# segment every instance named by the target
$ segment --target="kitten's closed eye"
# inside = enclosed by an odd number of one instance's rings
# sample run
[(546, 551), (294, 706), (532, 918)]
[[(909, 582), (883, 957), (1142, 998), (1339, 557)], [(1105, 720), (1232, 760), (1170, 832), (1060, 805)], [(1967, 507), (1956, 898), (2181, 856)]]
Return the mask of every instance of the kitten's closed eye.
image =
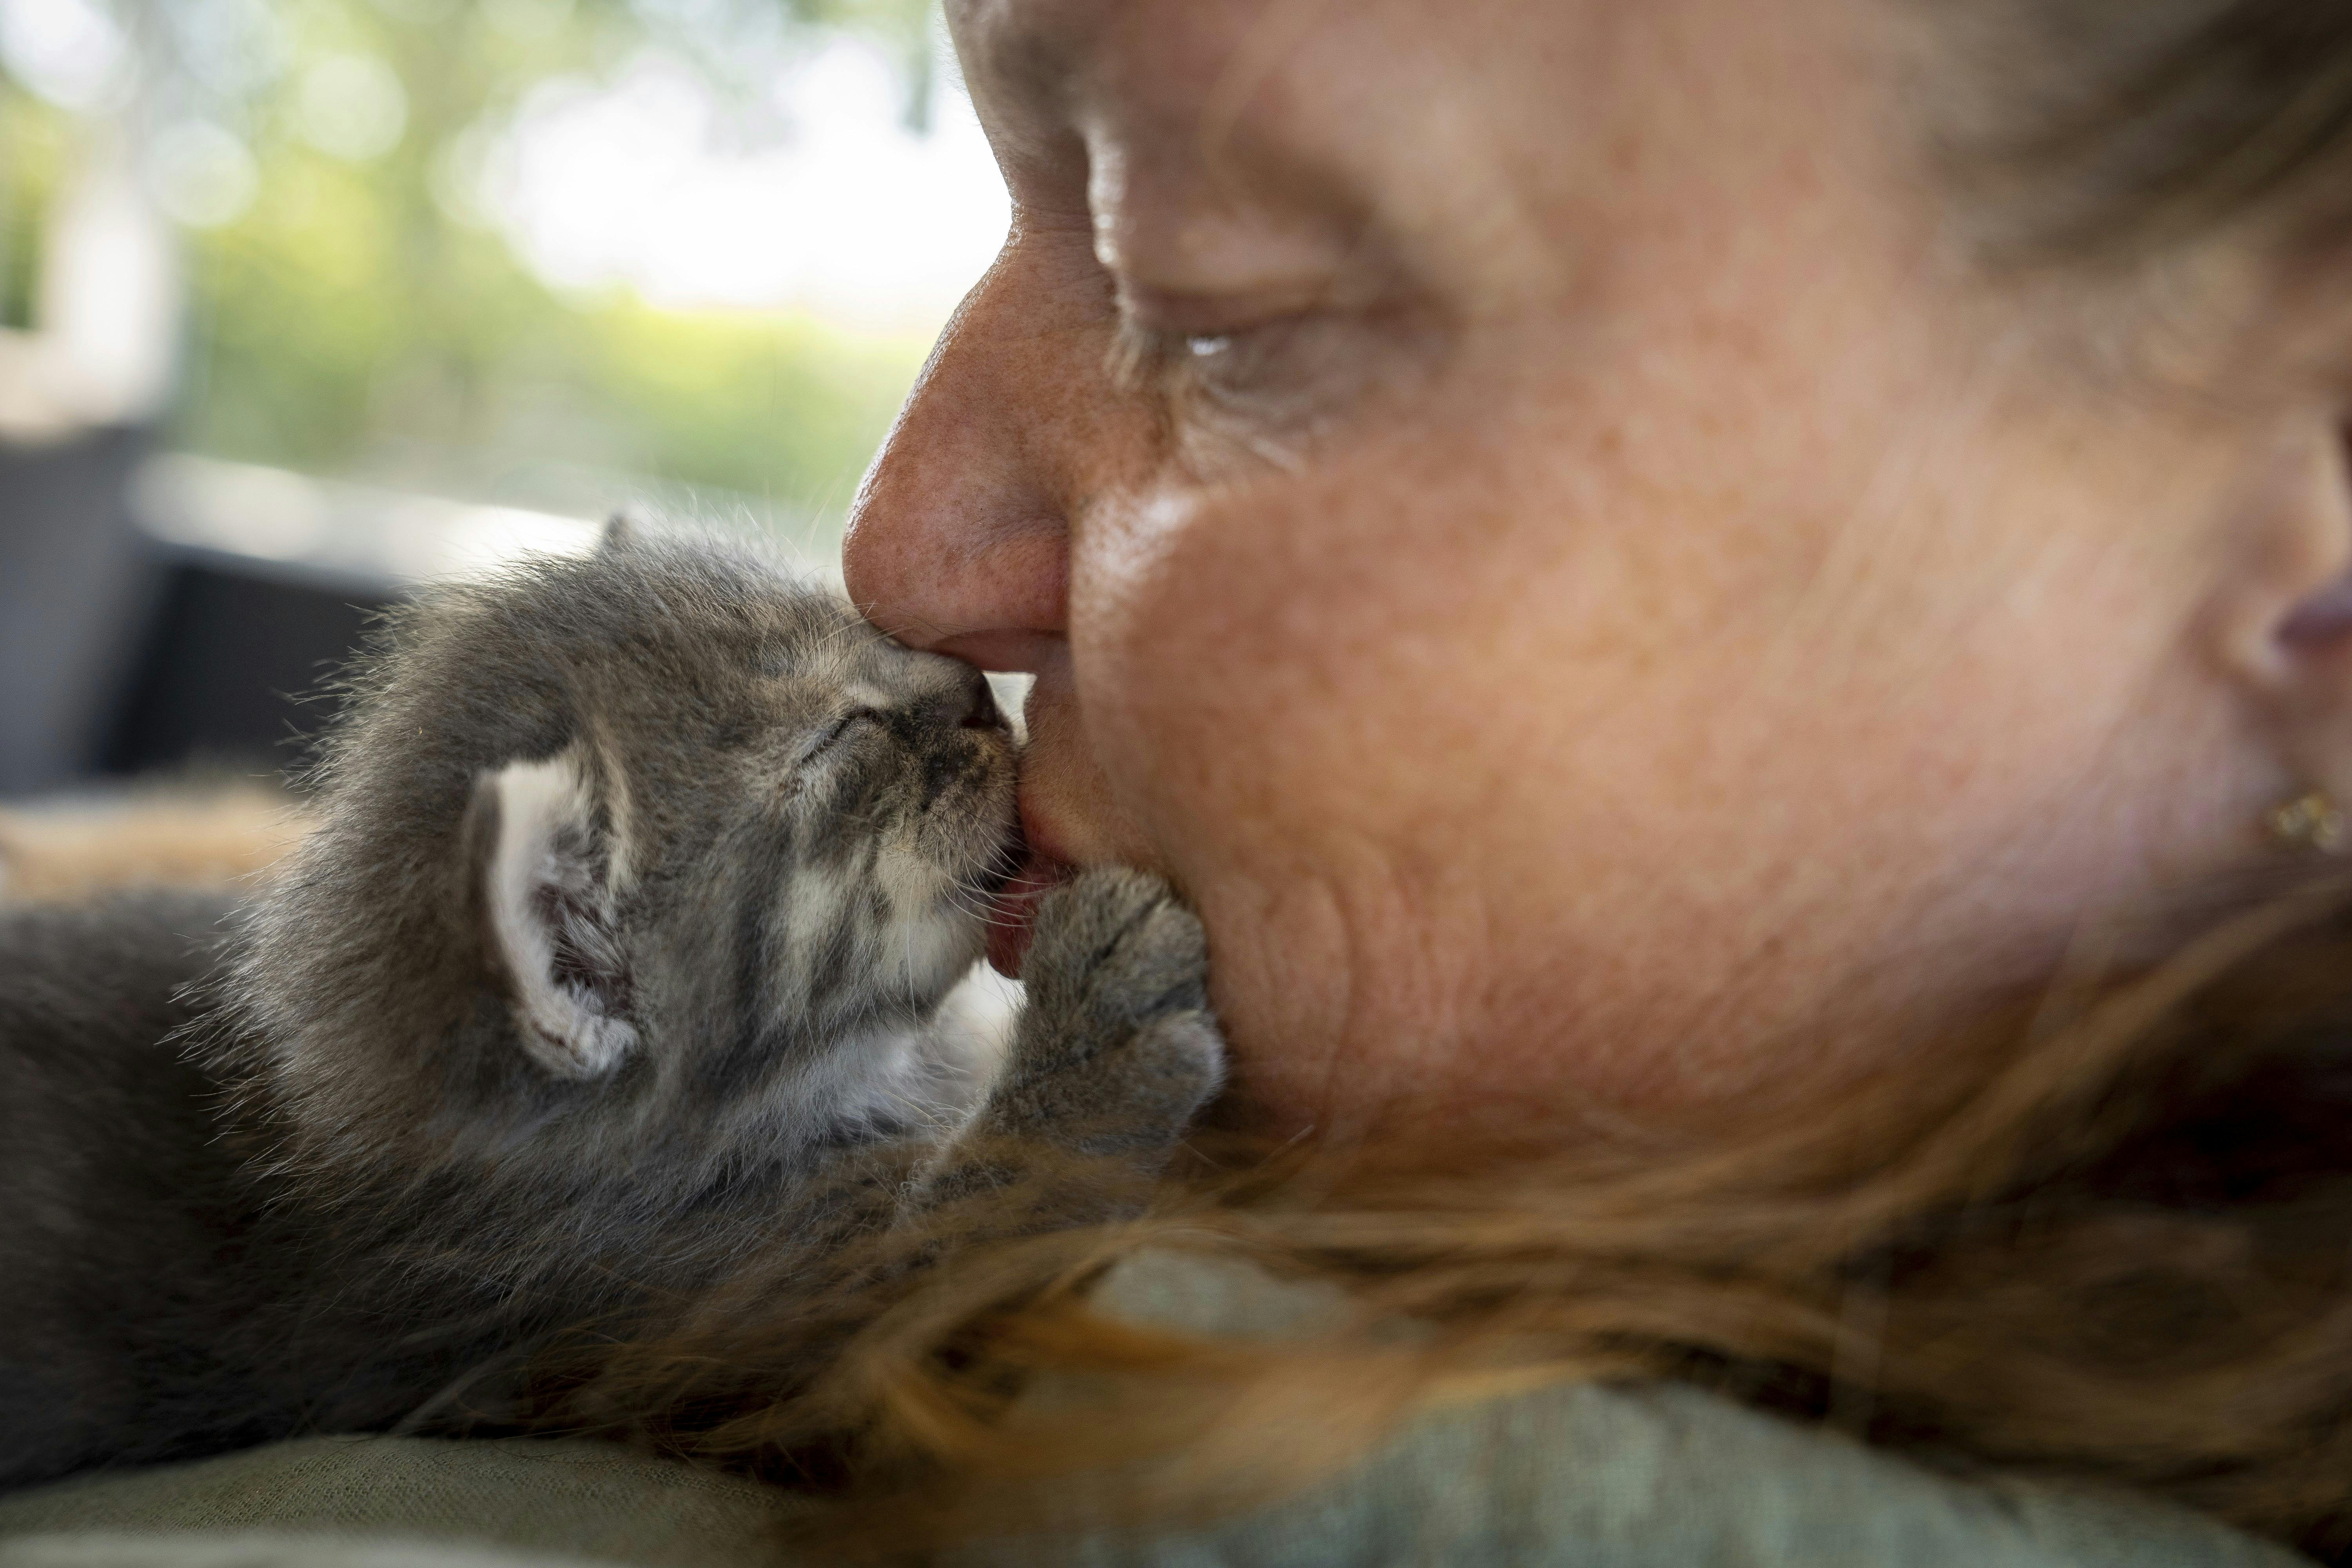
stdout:
[(844, 713), (806, 745), (796, 761), (796, 765), (803, 765), (817, 759), (829, 749), (851, 736), (860, 724), (883, 725), (882, 714), (871, 708), (857, 708)]

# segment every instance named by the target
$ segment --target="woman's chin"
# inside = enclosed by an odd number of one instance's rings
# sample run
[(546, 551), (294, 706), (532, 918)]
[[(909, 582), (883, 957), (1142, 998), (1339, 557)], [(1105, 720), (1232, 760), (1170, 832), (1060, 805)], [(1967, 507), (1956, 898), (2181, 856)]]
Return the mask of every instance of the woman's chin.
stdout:
[(1076, 868), (1032, 847), (1018, 870), (996, 895), (989, 912), (988, 961), (999, 973), (1018, 980), (1032, 940), (1036, 906), (1045, 894), (1076, 874)]

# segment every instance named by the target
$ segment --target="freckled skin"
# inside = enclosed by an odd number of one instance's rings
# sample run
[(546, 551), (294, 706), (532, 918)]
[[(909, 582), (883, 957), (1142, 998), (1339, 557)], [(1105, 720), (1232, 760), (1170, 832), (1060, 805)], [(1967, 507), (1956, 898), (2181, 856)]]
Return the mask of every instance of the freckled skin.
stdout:
[[(1933, 184), (1917, 56), (1895, 8), (1837, 0), (961, 0), (950, 16), (1017, 209), (1013, 237), (952, 323), (858, 499), (845, 563), (851, 595), (877, 624), (990, 667), (1035, 674), (1022, 799), (1034, 845), (1081, 865), (1126, 861), (1164, 871), (1197, 903), (1211, 933), (1215, 999), (1236, 1055), (1232, 1115), (1271, 1130), (1366, 1131), (1402, 1155), (1557, 1144), (1596, 1116), (1672, 1121), (1798, 1103), (2008, 988), (2032, 984), (2087, 919), (2262, 853), (2247, 826), (2301, 776), (2331, 776), (2344, 760), (2282, 721), (2244, 647), (2343, 567), (2340, 427), (2310, 383), (2231, 379), (2230, 395), (2183, 396), (2100, 371), (2073, 300), (1979, 276)], [(2250, 320), (2219, 309), (2195, 316), (2177, 378), (2210, 393), (2244, 367)], [(1113, 374), (1120, 334), (1172, 343), (1158, 377)], [(2315, 540), (2294, 572), (2249, 564), (2248, 540)], [(2293, 505), (2255, 501), (2284, 464), (2314, 479)]]

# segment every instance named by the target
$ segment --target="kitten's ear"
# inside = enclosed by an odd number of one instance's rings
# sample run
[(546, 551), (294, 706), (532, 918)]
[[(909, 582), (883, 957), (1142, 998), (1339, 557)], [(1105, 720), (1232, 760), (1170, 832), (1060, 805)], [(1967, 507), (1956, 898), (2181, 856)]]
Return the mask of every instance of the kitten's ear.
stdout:
[(626, 513), (616, 511), (608, 517), (601, 532), (597, 552), (604, 555), (618, 555), (635, 548), (642, 539), (641, 531)]
[(576, 749), (544, 761), (514, 763), (478, 779), (467, 835), (493, 962), (506, 978), (518, 1034), (535, 1060), (556, 1076), (581, 1080), (613, 1070), (637, 1043), (637, 1032), (625, 1016), (632, 988), (614, 916), (609, 829), (598, 823), (593, 789)]

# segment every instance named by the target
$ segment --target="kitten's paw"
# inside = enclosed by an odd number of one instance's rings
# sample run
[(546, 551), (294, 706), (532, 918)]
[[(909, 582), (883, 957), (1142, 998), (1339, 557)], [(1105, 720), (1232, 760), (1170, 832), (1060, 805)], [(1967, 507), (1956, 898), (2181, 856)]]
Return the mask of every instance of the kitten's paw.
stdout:
[(1137, 1032), (1121, 1054), (1127, 1063), (1125, 1099), (1137, 1116), (1133, 1139), (1137, 1144), (1172, 1143), (1224, 1084), (1226, 1073), (1224, 1042), (1212, 1016), (1205, 1010), (1171, 1014), (1156, 1018)]
[(1138, 1158), (1153, 1169), (1224, 1080), (1224, 1046), (1206, 1000), (1207, 951), (1202, 925), (1162, 879), (1127, 868), (1088, 870), (1040, 903), (1035, 937), (1024, 970), (1028, 996), (1005, 1078), (991, 1102), (993, 1129), (1044, 1140), (1092, 1154)]
[(1157, 1016), (1206, 1010), (1207, 950), (1202, 924), (1159, 877), (1129, 868), (1108, 868), (1087, 870), (1039, 902), (1034, 936), (1024, 970), (1031, 1008), (1087, 1033), (1124, 1035)]

